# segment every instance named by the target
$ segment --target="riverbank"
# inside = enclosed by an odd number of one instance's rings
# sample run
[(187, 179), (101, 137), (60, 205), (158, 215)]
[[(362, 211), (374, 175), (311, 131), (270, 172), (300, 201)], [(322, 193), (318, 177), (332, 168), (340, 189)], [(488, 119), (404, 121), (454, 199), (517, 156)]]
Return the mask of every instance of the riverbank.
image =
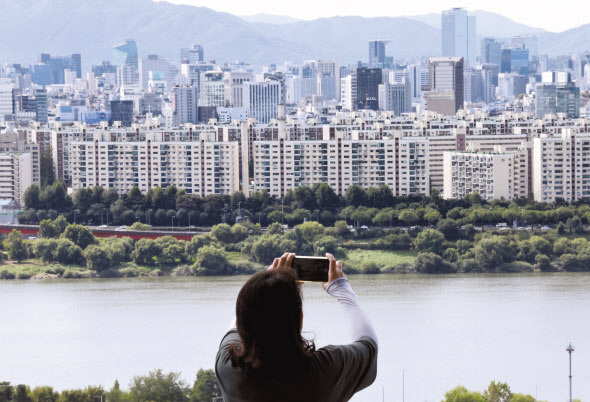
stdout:
[[(31, 259), (20, 262), (14, 261), (5, 261), (0, 266), (0, 280), (55, 279), (115, 278), (122, 278), (156, 276), (194, 276), (189, 266), (185, 264), (152, 266), (138, 264), (133, 261), (129, 261), (118, 264), (101, 273), (88, 269), (84, 266), (53, 263), (45, 263), (38, 259)], [(373, 261), (379, 266), (391, 266), (390, 273), (395, 273), (396, 267), (414, 263), (418, 253), (414, 250), (400, 251), (370, 250), (349, 250), (339, 257), (347, 266), (360, 268), (365, 261)], [(248, 256), (240, 252), (227, 252), (227, 260), (235, 265), (246, 264), (251, 264), (255, 270), (265, 269), (266, 265), (252, 262), (248, 260)], [(360, 273), (359, 270), (349, 269), (347, 273), (352, 274)], [(234, 276), (232, 275), (215, 275), (219, 276)]]

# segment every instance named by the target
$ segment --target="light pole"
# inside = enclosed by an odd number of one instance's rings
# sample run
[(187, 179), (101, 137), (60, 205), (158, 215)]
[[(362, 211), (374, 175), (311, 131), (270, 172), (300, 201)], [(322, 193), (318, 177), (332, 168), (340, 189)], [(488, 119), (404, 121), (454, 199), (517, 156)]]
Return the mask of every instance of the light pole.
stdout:
[(405, 402), (405, 371), (407, 370), (403, 370), (402, 373), (402, 402)]
[(572, 402), (572, 375), (571, 362), (572, 352), (575, 350), (574, 347), (570, 342), (567, 347), (566, 350), (569, 354), (569, 401)]
[(172, 231), (174, 231), (174, 218), (177, 216), (175, 215), (174, 215), (171, 217)]
[(240, 221), (241, 223), (241, 201), (239, 201), (238, 204), (238, 210), (239, 208), (238, 214), (238, 218)]

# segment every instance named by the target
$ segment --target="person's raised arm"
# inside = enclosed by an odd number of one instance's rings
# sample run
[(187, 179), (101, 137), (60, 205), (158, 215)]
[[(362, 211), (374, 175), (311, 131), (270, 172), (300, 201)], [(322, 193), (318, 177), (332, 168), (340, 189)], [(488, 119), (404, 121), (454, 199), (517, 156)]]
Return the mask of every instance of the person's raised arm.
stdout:
[(342, 270), (342, 263), (338, 261), (330, 254), (325, 255), (330, 260), (329, 273), (329, 281), (322, 285), (326, 292), (337, 299), (346, 313), (350, 324), (353, 341), (357, 341), (364, 337), (368, 337), (372, 339), (377, 343), (378, 342), (376, 332), (369, 319), (368, 315), (361, 306), (358, 299), (351, 286), (346, 276)]

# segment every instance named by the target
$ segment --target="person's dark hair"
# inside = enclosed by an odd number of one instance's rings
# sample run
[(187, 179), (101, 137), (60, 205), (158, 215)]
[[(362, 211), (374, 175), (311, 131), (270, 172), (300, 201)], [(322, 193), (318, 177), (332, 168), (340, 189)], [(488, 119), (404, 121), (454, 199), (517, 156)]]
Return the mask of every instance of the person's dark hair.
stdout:
[(230, 345), (229, 356), (234, 367), (238, 366), (247, 369), (254, 369), (259, 368), (277, 359), (302, 360), (315, 350), (314, 343), (303, 338), (301, 334), (302, 313), (303, 313), (301, 288), (297, 281), (295, 273), (291, 270), (281, 269), (274, 269), (260, 272), (251, 277), (243, 286), (238, 296), (236, 306), (237, 330), (242, 342)]

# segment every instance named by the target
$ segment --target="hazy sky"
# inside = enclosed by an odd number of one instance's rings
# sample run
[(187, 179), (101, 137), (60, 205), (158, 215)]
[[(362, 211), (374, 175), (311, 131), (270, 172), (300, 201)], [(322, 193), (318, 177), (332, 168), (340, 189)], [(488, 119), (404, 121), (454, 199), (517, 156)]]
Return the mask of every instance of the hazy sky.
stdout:
[(206, 7), (238, 15), (249, 15), (261, 13), (284, 15), (302, 19), (311, 19), (341, 15), (355, 15), (368, 17), (381, 16), (393, 16), (416, 15), (439, 12), (444, 9), (455, 7), (465, 7), (471, 10), (481, 9), (502, 14), (518, 22), (552, 31), (560, 31), (590, 23), (590, 1), (586, 0), (470, 0), (457, 1), (449, 0), (413, 0), (409, 1), (377, 0), (298, 0), (294, 1), (276, 0), (167, 0), (173, 3), (180, 3)]

